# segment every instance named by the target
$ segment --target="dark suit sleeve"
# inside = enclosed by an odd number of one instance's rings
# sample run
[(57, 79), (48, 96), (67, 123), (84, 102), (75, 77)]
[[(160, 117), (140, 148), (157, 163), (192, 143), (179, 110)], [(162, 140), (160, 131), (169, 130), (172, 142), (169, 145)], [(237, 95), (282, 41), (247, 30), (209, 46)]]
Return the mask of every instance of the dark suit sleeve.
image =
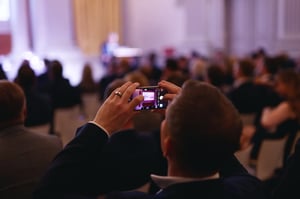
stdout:
[[(107, 134), (102, 129), (95, 125), (88, 123), (77, 130), (76, 136), (54, 159), (41, 181), (34, 194), (34, 199), (61, 198), (93, 198), (97, 195), (106, 190), (105, 185), (105, 173), (103, 168), (101, 168), (101, 158), (102, 150), (108, 139)], [(84, 196), (86, 197), (79, 197)]]
[(273, 198), (275, 199), (292, 198), (299, 198), (300, 173), (300, 139), (298, 139), (294, 154), (288, 159), (288, 161), (287, 165), (284, 169), (284, 172), (282, 178), (280, 179), (279, 184), (275, 189), (273, 194)]
[(231, 198), (248, 198), (263, 199), (268, 198), (268, 196), (265, 190), (261, 181), (256, 177), (248, 173), (248, 172), (241, 164), (233, 154), (232, 157), (227, 160), (224, 165), (220, 171), (220, 177), (224, 179), (224, 183), (225, 185), (224, 187), (226, 191), (227, 192), (233, 196), (235, 196)]
[(225, 163), (221, 169), (220, 172), (221, 177), (228, 177), (238, 175), (249, 175), (246, 169), (245, 169), (234, 155), (233, 155), (225, 161)]

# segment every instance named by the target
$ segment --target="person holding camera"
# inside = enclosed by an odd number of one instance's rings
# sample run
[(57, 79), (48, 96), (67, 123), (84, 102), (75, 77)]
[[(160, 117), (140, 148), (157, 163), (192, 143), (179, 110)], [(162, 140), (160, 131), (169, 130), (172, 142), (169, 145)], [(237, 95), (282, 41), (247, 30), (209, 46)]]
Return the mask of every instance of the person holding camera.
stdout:
[(265, 194), (260, 181), (246, 171), (234, 156), (234, 153), (239, 147), (242, 124), (239, 114), (229, 100), (216, 88), (208, 84), (193, 80), (187, 80), (181, 88), (166, 81), (160, 81), (159, 86), (167, 90), (164, 99), (171, 101), (166, 110), (165, 119), (161, 125), (161, 146), (162, 152), (168, 163), (168, 176), (151, 176), (161, 190), (154, 195), (138, 192), (122, 192), (116, 193), (104, 184), (103, 180), (109, 180), (109, 173), (113, 171), (103, 167), (103, 150), (113, 134), (119, 130), (133, 115), (139, 113), (133, 109), (143, 101), (143, 96), (139, 95), (129, 100), (139, 84), (127, 82), (113, 92), (99, 109), (93, 121), (89, 122), (78, 129), (76, 137), (56, 156), (35, 192), (34, 198), (94, 198), (103, 193), (107, 194), (107, 198), (163, 198), (167, 199), (186, 198), (265, 198)]

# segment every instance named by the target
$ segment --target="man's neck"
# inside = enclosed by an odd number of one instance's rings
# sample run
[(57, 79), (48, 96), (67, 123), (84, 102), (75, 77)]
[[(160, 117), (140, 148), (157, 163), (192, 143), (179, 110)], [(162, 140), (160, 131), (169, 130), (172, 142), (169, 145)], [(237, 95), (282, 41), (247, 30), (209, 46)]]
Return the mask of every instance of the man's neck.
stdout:
[(172, 166), (172, 164), (169, 164), (168, 167), (168, 176), (174, 176), (186, 178), (205, 178), (213, 175), (219, 172), (211, 172), (210, 173), (204, 172), (196, 172), (198, 173), (188, 171), (187, 169), (182, 169)]

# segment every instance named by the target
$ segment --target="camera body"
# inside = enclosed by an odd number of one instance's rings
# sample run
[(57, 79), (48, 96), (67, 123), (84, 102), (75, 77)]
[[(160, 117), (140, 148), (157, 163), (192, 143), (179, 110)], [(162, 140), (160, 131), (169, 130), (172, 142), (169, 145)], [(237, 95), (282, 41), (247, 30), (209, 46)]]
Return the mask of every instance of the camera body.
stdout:
[(160, 87), (156, 86), (147, 86), (143, 87), (137, 87), (132, 97), (139, 96), (137, 95), (142, 95), (144, 96), (144, 100), (137, 106), (135, 108), (136, 111), (145, 110), (161, 109), (165, 109), (167, 107), (168, 103), (168, 101), (163, 100), (163, 96), (167, 93), (167, 91)]

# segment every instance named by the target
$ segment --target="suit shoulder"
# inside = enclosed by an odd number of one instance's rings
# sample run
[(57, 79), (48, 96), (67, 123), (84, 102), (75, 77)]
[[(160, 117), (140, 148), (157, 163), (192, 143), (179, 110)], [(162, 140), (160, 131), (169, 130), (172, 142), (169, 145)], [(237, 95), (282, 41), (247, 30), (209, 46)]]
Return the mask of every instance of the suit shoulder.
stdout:
[(40, 142), (40, 144), (48, 147), (59, 148), (61, 149), (63, 145), (62, 146), (62, 142), (61, 139), (57, 136), (55, 135), (41, 134), (34, 132), (29, 131), (27, 132), (31, 134), (32, 139), (36, 139), (35, 140)]

